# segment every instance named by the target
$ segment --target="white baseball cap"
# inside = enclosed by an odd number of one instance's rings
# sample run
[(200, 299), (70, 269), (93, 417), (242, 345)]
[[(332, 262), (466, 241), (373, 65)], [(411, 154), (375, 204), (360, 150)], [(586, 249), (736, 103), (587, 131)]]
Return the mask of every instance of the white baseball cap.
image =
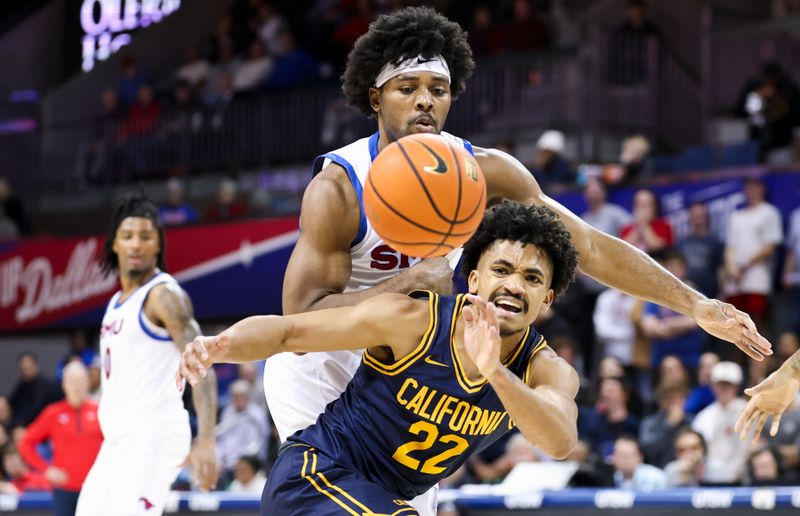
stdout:
[(728, 361), (718, 362), (712, 369), (711, 376), (712, 383), (725, 382), (738, 386), (742, 383), (743, 375), (741, 367), (736, 363)]
[(553, 130), (548, 130), (541, 135), (537, 142), (537, 148), (544, 150), (548, 150), (560, 154), (564, 152), (565, 148), (565, 136), (561, 131)]

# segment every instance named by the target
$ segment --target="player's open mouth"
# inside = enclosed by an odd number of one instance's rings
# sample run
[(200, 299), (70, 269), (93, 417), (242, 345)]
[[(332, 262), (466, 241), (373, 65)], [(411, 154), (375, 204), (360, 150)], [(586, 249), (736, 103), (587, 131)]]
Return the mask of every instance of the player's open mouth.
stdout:
[(418, 118), (415, 122), (415, 126), (418, 132), (434, 133), (436, 131), (436, 127), (433, 121), (430, 117), (424, 116)]
[(520, 301), (512, 299), (502, 298), (504, 299), (498, 299), (493, 301), (496, 307), (500, 310), (517, 314), (523, 311), (523, 303)]

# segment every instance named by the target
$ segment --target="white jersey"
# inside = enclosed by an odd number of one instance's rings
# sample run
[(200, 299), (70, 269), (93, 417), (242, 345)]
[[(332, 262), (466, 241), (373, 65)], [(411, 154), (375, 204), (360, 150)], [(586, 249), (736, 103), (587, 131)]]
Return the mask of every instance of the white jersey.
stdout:
[(109, 303), (102, 323), (100, 340), (102, 396), (99, 404), (98, 417), (105, 439), (112, 441), (131, 433), (151, 429), (162, 432), (172, 428), (178, 431), (188, 427), (188, 414), (184, 408), (181, 394), (175, 386), (175, 376), (180, 360), (180, 353), (166, 330), (157, 326), (149, 320), (143, 310), (144, 303), (153, 286), (165, 283), (176, 283), (175, 279), (163, 272), (159, 273), (120, 302), (121, 291), (114, 295)]
[[(292, 434), (313, 424), (328, 404), (339, 397), (359, 367), (363, 351), (337, 351), (312, 353), (300, 356), (289, 353), (283, 353), (272, 357), (266, 361), (264, 373), (265, 392), (270, 412), (282, 442)], [(361, 209), (359, 230), (356, 238), (351, 244), (351, 256), (352, 270), (345, 292), (350, 292), (374, 286), (392, 277), (420, 260), (402, 255), (383, 242), (374, 230), (364, 214), (362, 198), (363, 186), (372, 163), (378, 153), (378, 132), (369, 137), (361, 139), (349, 145), (318, 157), (314, 163), (314, 175), (333, 162), (345, 169), (358, 198)], [(443, 132), (439, 133), (456, 145), (462, 145), (474, 155), (470, 142)], [(460, 256), (460, 248), (452, 253), (451, 264), (454, 268)]]

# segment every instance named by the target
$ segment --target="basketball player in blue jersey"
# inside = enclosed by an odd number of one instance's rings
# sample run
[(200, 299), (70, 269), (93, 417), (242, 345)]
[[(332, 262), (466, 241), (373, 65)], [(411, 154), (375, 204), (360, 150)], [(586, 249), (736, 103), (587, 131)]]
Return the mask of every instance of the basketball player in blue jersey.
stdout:
[(213, 363), (259, 360), (279, 352), (303, 352), (365, 349), (363, 361), (342, 396), (327, 407), (316, 423), (289, 438), (271, 471), (262, 499), (262, 515), (305, 515), (420, 514), (405, 501), (423, 493), (463, 464), (471, 454), (516, 426), (532, 442), (554, 458), (565, 458), (577, 441), (577, 408), (574, 402), (579, 382), (576, 371), (549, 348), (543, 337), (531, 326), (541, 309), (548, 307), (573, 279), (578, 257), (565, 226), (550, 209), (506, 200), (489, 211), (464, 251), (464, 266), (471, 295), (442, 296), (429, 292), (376, 295), (356, 305), (286, 316), (263, 316), (244, 319), (216, 337), (199, 337), (185, 348), (176, 380), (180, 386), (185, 378), (194, 386)]
[(192, 448), (189, 418), (180, 395), (173, 387), (174, 369), (179, 363), (181, 350), (201, 332), (193, 316), (191, 301), (175, 280), (164, 271), (165, 239), (156, 207), (144, 197), (133, 196), (122, 200), (115, 209), (111, 229), (104, 248), (104, 270), (107, 274), (118, 272), (121, 288), (108, 303), (100, 334), (102, 396), (99, 403), (98, 418), (105, 440), (81, 490), (76, 511), (76, 516), (157, 515), (163, 512), (170, 488), (185, 461), (191, 465), (198, 485), (205, 491), (215, 486), (218, 475), (215, 450), (215, 429), (217, 402), (215, 376), (211, 375), (208, 383), (193, 390), (193, 401), (198, 415), (198, 438)]
[[(405, 293), (415, 288), (449, 292), (453, 273), (443, 258), (417, 262), (394, 251), (375, 234), (361, 208), (362, 185), (373, 159), (382, 148), (403, 136), (420, 132), (441, 133), (453, 100), (463, 91), (475, 65), (463, 29), (429, 8), (408, 8), (378, 18), (356, 43), (349, 56), (342, 87), (349, 104), (377, 122), (376, 134), (324, 155), (315, 162), (315, 175), (304, 195), (301, 216), (302, 232), (287, 267), (283, 293), (283, 309), (286, 314), (353, 305), (385, 292)], [(565, 224), (578, 251), (580, 270), (605, 284), (670, 308), (693, 318), (705, 331), (734, 344), (757, 361), (771, 353), (769, 342), (759, 335), (751, 318), (731, 305), (706, 298), (673, 276), (639, 250), (616, 238), (596, 230), (543, 193), (532, 174), (516, 158), (498, 150), (473, 147), (468, 143), (444, 132), (447, 137), (473, 152), (485, 175), (490, 203), (506, 198), (551, 208)], [(266, 362), (265, 389), (272, 415), (282, 440), (313, 423), (329, 402), (337, 399), (361, 362), (358, 350), (303, 355), (279, 354)], [(422, 512), (435, 505), (430, 499), (414, 504)], [(435, 515), (435, 508), (423, 514)]]

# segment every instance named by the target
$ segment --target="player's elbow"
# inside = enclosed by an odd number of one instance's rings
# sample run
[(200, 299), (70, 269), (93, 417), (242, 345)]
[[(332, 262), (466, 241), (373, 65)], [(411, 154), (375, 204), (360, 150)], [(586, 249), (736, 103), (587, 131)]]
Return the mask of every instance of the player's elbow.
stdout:
[(551, 457), (557, 460), (563, 460), (567, 458), (576, 446), (578, 441), (577, 429), (574, 431), (567, 432), (557, 438), (556, 442), (552, 443), (551, 449), (546, 451)]

